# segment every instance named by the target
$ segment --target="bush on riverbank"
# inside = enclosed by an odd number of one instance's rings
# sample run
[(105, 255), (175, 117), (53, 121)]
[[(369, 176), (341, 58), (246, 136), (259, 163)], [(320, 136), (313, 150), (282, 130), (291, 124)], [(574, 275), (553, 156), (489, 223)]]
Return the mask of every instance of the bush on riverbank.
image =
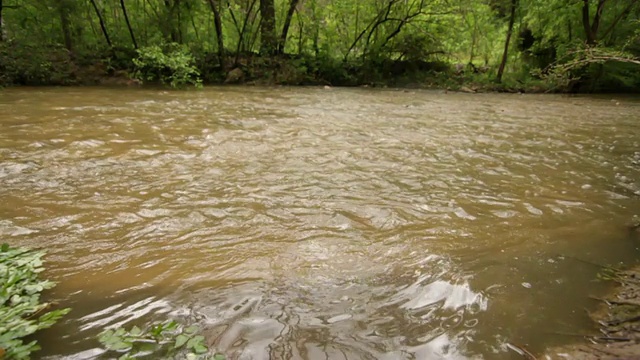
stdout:
[(158, 82), (175, 88), (187, 85), (201, 86), (202, 82), (200, 76), (200, 72), (194, 65), (195, 59), (187, 47), (176, 43), (167, 44), (164, 48), (157, 46), (151, 46), (142, 48), (138, 50), (138, 56), (132, 59), (135, 69), (132, 77), (143, 82), (145, 81)]
[(68, 313), (71, 309), (62, 309), (50, 310), (55, 306), (49, 302), (41, 302), (40, 296), (42, 292), (55, 286), (54, 282), (39, 279), (38, 274), (43, 271), (43, 251), (33, 251), (22, 248), (13, 248), (4, 243), (0, 248), (0, 359), (28, 359), (31, 353), (39, 349), (36, 341), (25, 342), (25, 338), (33, 334), (37, 331), (52, 326), (63, 316)]

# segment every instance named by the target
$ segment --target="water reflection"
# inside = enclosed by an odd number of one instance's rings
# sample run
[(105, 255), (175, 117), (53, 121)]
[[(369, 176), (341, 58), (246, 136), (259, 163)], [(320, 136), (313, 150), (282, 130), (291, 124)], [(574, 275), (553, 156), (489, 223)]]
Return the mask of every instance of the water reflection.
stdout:
[(400, 279), (392, 286), (387, 276), (373, 275), (369, 277), (338, 279), (330, 275), (306, 274), (295, 278), (287, 277), (266, 286), (258, 292), (254, 286), (240, 285), (227, 292), (235, 295), (221, 299), (210, 289), (200, 290), (190, 296), (196, 299), (193, 303), (209, 305), (185, 308), (184, 312), (196, 310), (212, 333), (212, 345), (234, 358), (340, 358), (355, 359), (408, 358), (430, 356), (445, 358), (463, 358), (461, 351), (467, 343), (473, 341), (478, 313), (487, 309), (487, 300), (482, 294), (471, 291), (467, 283), (456, 285), (440, 279), (449, 273), (443, 268), (449, 263), (436, 256), (424, 260), (425, 269), (441, 267), (440, 275), (419, 276), (415, 282), (406, 286), (398, 286)]
[(41, 335), (45, 355), (55, 358), (90, 358), (100, 353), (93, 338), (103, 327), (146, 322), (171, 316), (203, 325), (210, 343), (233, 359), (349, 359), (510, 358), (506, 342), (525, 344), (532, 351), (574, 340), (557, 334), (590, 332), (592, 328), (582, 308), (594, 306), (586, 296), (600, 290), (592, 263), (608, 264), (636, 260), (637, 250), (623, 227), (638, 211), (640, 147), (637, 140), (639, 101), (627, 98), (614, 107), (608, 99), (543, 96), (474, 95), (346, 89), (280, 88), (213, 88), (195, 92), (95, 89), (7, 90), (0, 99), (0, 236), (16, 244), (49, 248), (50, 275), (61, 283), (53, 294), (75, 309), (62, 325)]

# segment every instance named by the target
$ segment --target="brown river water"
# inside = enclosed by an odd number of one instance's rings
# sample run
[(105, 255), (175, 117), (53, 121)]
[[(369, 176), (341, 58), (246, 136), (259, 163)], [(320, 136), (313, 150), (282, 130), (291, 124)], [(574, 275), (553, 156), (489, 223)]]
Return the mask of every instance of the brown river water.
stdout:
[(214, 87), (196, 91), (106, 88), (19, 88), (0, 91), (0, 240), (16, 245), (48, 249), (47, 277), (59, 283), (47, 296), (74, 310), (59, 324), (37, 336), (44, 349), (36, 356), (51, 359), (89, 359), (103, 356), (96, 335), (109, 326), (144, 324), (169, 317), (200, 324), (211, 346), (235, 359), (520, 359), (506, 344), (512, 342), (539, 354), (551, 346), (571, 343), (596, 330), (586, 313), (598, 304), (588, 297), (602, 295), (609, 285), (597, 281), (598, 265), (631, 265), (637, 262), (640, 244), (624, 228), (640, 213), (640, 98), (611, 96), (579, 97), (548, 95), (445, 94), (441, 92), (364, 89)]

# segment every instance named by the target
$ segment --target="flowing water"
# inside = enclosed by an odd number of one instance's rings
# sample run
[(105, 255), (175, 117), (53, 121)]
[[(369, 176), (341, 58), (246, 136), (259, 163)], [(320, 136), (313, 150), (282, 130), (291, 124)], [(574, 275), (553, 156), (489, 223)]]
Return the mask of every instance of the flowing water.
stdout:
[(89, 359), (102, 353), (95, 336), (108, 326), (142, 324), (171, 317), (201, 325), (209, 344), (232, 359), (397, 359), (520, 358), (505, 345), (510, 341), (538, 354), (548, 347), (580, 340), (579, 335), (595, 331), (585, 311), (598, 305), (589, 296), (602, 294), (607, 285), (595, 280), (601, 264), (633, 264), (638, 258), (638, 240), (624, 228), (640, 213), (640, 98), (449, 94), (443, 92), (353, 89), (223, 87), (181, 92), (146, 89), (72, 88), (7, 89), (0, 93), (0, 240), (48, 250), (48, 277), (60, 283), (49, 295), (74, 310), (57, 326), (40, 334), (43, 357), (51, 359)]

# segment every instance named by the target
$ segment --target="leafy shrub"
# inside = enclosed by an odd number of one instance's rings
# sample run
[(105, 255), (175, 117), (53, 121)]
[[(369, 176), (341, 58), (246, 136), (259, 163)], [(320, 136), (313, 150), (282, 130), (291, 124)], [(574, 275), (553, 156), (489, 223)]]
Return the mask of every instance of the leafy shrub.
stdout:
[(159, 81), (160, 83), (169, 85), (174, 88), (189, 85), (200, 86), (202, 82), (200, 78), (200, 73), (195, 64), (194, 58), (186, 46), (176, 44), (169, 44), (164, 49), (155, 45), (142, 48), (138, 50), (138, 57), (132, 60), (135, 66), (134, 77), (141, 81)]
[(40, 280), (37, 275), (44, 270), (42, 258), (44, 251), (32, 251), (22, 248), (13, 248), (4, 243), (0, 248), (0, 359), (29, 359), (30, 353), (40, 349), (35, 340), (25, 344), (23, 338), (32, 334), (41, 329), (48, 328), (58, 321), (62, 316), (68, 313), (71, 309), (62, 309), (47, 311), (53, 306), (49, 303), (40, 303), (40, 295), (43, 290), (53, 288), (56, 284), (47, 280)]

